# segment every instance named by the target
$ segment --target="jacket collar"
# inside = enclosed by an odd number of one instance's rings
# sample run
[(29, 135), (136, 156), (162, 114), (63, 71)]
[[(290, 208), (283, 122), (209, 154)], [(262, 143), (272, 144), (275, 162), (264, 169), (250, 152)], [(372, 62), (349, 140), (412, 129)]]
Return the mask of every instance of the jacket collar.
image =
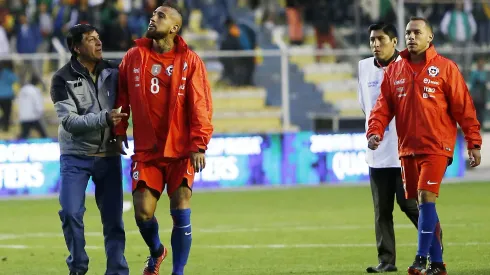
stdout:
[[(83, 74), (86, 77), (90, 77), (90, 73), (89, 73), (88, 69), (83, 66), (76, 57), (72, 56), (70, 60), (70, 63), (72, 71)], [(111, 63), (106, 60), (103, 59), (97, 63), (95, 67), (95, 74), (98, 75), (105, 69), (114, 67)]]
[(381, 62), (375, 58), (374, 59), (374, 65), (379, 68), (384, 67), (386, 67), (393, 62), (399, 57), (399, 51), (397, 50), (396, 49), (392, 57), (386, 61), (382, 62)]
[[(188, 50), (188, 46), (182, 37), (178, 35), (175, 36), (174, 41), (176, 47), (175, 49), (176, 53), (182, 53), (187, 51)], [(135, 41), (135, 42), (138, 47), (142, 47), (146, 48), (151, 49), (153, 40), (148, 38), (141, 38), (136, 40)]]
[[(426, 51), (425, 53), (426, 55), (426, 63), (427, 63), (438, 55), (437, 50), (436, 52), (435, 46), (431, 43), (429, 47)], [(400, 51), (400, 55), (403, 59), (410, 60), (410, 54), (408, 51), (408, 49), (406, 49), (401, 52)]]
[(79, 73), (85, 76), (86, 77), (90, 77), (90, 75), (88, 71), (79, 61), (76, 57), (72, 55), (70, 61), (70, 67), (75, 73)]

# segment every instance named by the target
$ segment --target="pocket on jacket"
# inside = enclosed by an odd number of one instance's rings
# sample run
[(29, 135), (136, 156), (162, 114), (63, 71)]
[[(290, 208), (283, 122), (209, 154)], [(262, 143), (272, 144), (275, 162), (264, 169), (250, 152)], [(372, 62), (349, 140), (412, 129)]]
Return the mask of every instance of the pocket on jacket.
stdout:
[(93, 104), (93, 102), (90, 93), (81, 89), (75, 89), (73, 92), (79, 103), (81, 107), (88, 107)]
[(81, 107), (86, 109), (90, 107), (93, 103), (92, 97), (87, 83), (83, 82), (77, 82), (75, 83), (67, 83), (68, 87), (72, 92), (73, 96), (75, 97), (74, 99), (80, 106)]

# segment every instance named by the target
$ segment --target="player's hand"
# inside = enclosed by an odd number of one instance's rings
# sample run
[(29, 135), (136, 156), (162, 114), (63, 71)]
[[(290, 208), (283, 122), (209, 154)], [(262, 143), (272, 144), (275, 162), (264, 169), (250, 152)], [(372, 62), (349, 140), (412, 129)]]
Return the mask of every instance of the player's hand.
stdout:
[(378, 147), (380, 143), (380, 139), (379, 136), (375, 135), (372, 135), (368, 140), (368, 148), (372, 150), (376, 150)]
[(123, 147), (123, 143), (126, 149), (128, 149), (128, 145), (127, 136), (117, 136), (116, 139), (116, 143), (118, 147), (118, 151), (123, 155), (127, 155)]
[(195, 172), (198, 173), (202, 171), (205, 167), (206, 163), (205, 158), (205, 154), (200, 152), (191, 152), (191, 163), (193, 167)]
[(470, 162), (470, 166), (472, 167), (476, 167), (480, 165), (481, 161), (481, 153), (479, 149), (469, 149), (468, 152), (468, 154)]
[(123, 118), (128, 116), (128, 114), (124, 113), (120, 113), (120, 109), (112, 109), (108, 114), (108, 121), (111, 126), (114, 126), (121, 122)]

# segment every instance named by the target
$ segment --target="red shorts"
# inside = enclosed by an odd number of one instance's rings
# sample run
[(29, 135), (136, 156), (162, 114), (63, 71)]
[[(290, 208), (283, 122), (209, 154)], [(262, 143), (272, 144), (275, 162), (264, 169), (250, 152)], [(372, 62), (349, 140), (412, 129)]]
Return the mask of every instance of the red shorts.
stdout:
[(168, 197), (169, 196), (182, 185), (184, 179), (186, 179), (188, 187), (192, 189), (194, 178), (194, 170), (189, 158), (185, 159), (181, 159), (172, 161), (164, 160), (166, 161), (158, 160), (147, 162), (133, 162), (132, 165), (131, 175), (132, 181), (132, 190), (133, 192), (142, 184), (160, 193), (161, 194), (166, 187)]
[(409, 156), (401, 158), (402, 172), (402, 176), (407, 199), (418, 199), (418, 190), (424, 190), (429, 191), (438, 195), (439, 193), (440, 186), (449, 163), (449, 157), (438, 155), (418, 155), (413, 157)]

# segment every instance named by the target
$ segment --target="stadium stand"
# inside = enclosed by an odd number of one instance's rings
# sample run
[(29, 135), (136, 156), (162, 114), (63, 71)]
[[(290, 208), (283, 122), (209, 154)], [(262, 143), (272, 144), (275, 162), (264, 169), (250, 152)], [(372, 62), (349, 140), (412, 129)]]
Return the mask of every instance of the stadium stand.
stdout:
[[(278, 132), (283, 130), (281, 57), (277, 56), (260, 56), (260, 50), (280, 50), (272, 37), (277, 30), (289, 48), (288, 80), (289, 90), (290, 119), (292, 126), (289, 130), (334, 131), (362, 129), (364, 123), (357, 99), (357, 61), (367, 56), (323, 56), (319, 60), (312, 54), (303, 54), (315, 50), (317, 36), (311, 22), (305, 22), (303, 45), (290, 45), (285, 18), (286, 1), (278, 1), (275, 12), (274, 26), (269, 26), (261, 21), (264, 10), (259, 6), (252, 9), (247, 1), (233, 1), (237, 4), (232, 11), (214, 7), (210, 11), (204, 2), (194, 8), (186, 19), (187, 29), (183, 35), (192, 47), (198, 52), (215, 51), (219, 49), (222, 38), (222, 31), (214, 20), (222, 20), (227, 16), (235, 18), (237, 22), (248, 24), (256, 33), (256, 59), (252, 85), (230, 85), (221, 81), (224, 70), (219, 58), (207, 56), (203, 57), (207, 67), (212, 86), (215, 105), (214, 125), (217, 133), (241, 133)], [(356, 31), (357, 24), (361, 29), (370, 24), (370, 14), (362, 14), (361, 20), (354, 25), (351, 13), (345, 12), (333, 29), (337, 49), (359, 49), (360, 52), (369, 54), (366, 33)], [(8, 3), (2, 10), (2, 25), (8, 35), (11, 52), (16, 53), (16, 32), (20, 27), (16, 15), (23, 13), (31, 13), (31, 23), (40, 18), (35, 5), (24, 8)], [(57, 136), (57, 119), (48, 93), (52, 74), (58, 67), (58, 61), (45, 59), (41, 64), (45, 86), (45, 121), (49, 135), (53, 137)], [(144, 7), (137, 11), (129, 10), (128, 25), (133, 38), (141, 36), (147, 23), (147, 16), (156, 1), (142, 1)], [(120, 1), (104, 1), (103, 5), (96, 7), (96, 14), (100, 14), (100, 23), (114, 23), (124, 8)], [(17, 121), (18, 106), (13, 104), (11, 126), (9, 132), (0, 132), (0, 139), (15, 139), (20, 130)], [(26, 64), (31, 64), (29, 59), (17, 59), (14, 53), (13, 57), (15, 72), (23, 78), (27, 75), (33, 74), (33, 70), (25, 70)], [(67, 24), (89, 20), (81, 7), (76, 20), (72, 18), (72, 13), (66, 15)], [(439, 33), (438, 21), (443, 14), (440, 7), (434, 20), (435, 30)], [(439, 48), (448, 52), (448, 42), (438, 38)], [(75, 1), (66, 0), (61, 3), (77, 11)], [(488, 117), (489, 102), (486, 107), (487, 112), (484, 128), (490, 128)], [(60, 8), (53, 6), (51, 20), (56, 19), (55, 14)], [(21, 88), (21, 82), (13, 85), (16, 92)], [(41, 41), (49, 44), (49, 35)], [(490, 71), (488, 63), (485, 67), (486, 72)], [(471, 70), (477, 68), (473, 63)], [(187, 1), (177, 1), (182, 4)], [(54, 31), (52, 36), (57, 37)]]

